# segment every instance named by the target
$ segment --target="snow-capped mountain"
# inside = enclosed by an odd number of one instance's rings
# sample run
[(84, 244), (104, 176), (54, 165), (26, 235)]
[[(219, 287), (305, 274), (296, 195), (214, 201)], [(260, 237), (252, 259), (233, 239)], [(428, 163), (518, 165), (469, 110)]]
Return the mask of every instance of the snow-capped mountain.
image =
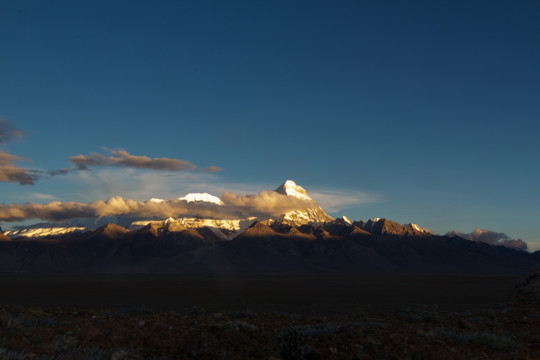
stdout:
[(103, 217), (99, 219), (79, 218), (61, 222), (49, 223), (39, 223), (26, 226), (18, 226), (11, 230), (4, 231), (3, 234), (12, 239), (20, 237), (31, 238), (36, 238), (59, 237), (68, 236), (94, 229), (98, 228), (108, 223), (117, 223), (118, 219), (115, 217)]
[[(317, 206), (291, 211), (284, 214), (276, 219), (269, 219), (269, 224), (275, 221), (289, 223), (297, 226), (306, 224), (321, 225), (325, 223), (333, 221), (334, 219)], [(305, 189), (298, 185), (293, 180), (287, 180), (274, 191), (285, 196), (292, 196), (304, 200), (312, 200)]]
[[(126, 227), (131, 230), (136, 230), (151, 224), (159, 228), (178, 229), (197, 229), (206, 228), (211, 230), (219, 237), (225, 240), (231, 240), (246, 229), (257, 220), (264, 221), (268, 223), (284, 223), (298, 226), (306, 224), (319, 225), (335, 220), (315, 205), (308, 208), (291, 211), (272, 218), (259, 218), (252, 216), (236, 219), (222, 218), (208, 218), (195, 213), (186, 217), (163, 219), (150, 218), (144, 219), (113, 218), (89, 219), (75, 219), (60, 223), (42, 223), (14, 230), (4, 231), (5, 235), (13, 239), (19, 237), (35, 238), (60, 237), (95, 229), (110, 222)], [(291, 180), (287, 180), (274, 191), (285, 196), (295, 197), (302, 200), (312, 201), (306, 190)], [(226, 205), (219, 197), (206, 193), (191, 193), (176, 199), (190, 203), (207, 203), (222, 206)], [(168, 200), (158, 198), (151, 198), (148, 202), (159, 204)]]
[[(160, 229), (186, 229), (196, 229), (207, 228), (213, 231), (219, 237), (226, 240), (230, 240), (249, 226), (255, 218), (239, 219), (224, 219), (206, 218), (194, 215), (193, 217), (169, 218), (164, 220), (144, 219), (134, 220), (127, 229), (134, 230), (140, 229), (146, 226), (151, 225)], [(189, 203), (194, 202), (215, 204), (221, 206), (225, 205), (219, 197), (206, 193), (190, 193), (178, 199)], [(151, 199), (155, 202), (163, 202), (163, 199)]]
[(187, 218), (177, 218), (179, 219), (170, 218), (163, 220), (141, 220), (133, 221), (128, 228), (130, 230), (137, 230), (149, 225), (151, 225), (159, 229), (166, 229), (169, 231), (182, 231), (186, 229), (199, 229), (206, 228), (211, 230), (220, 238), (227, 240), (231, 240), (251, 225), (256, 218), (240, 219), (214, 219), (191, 217)]
[[(128, 229), (138, 229), (151, 224), (161, 227), (165, 227), (168, 223), (173, 223), (181, 225), (186, 228), (208, 228), (222, 239), (231, 240), (245, 230), (257, 220), (263, 220), (266, 224), (279, 223), (285, 223), (298, 226), (306, 224), (319, 225), (335, 220), (328, 215), (318, 206), (312, 207), (288, 212), (278, 217), (267, 219), (259, 219), (256, 217), (250, 217), (242, 219), (221, 219), (197, 217), (198, 216), (163, 220), (138, 220), (131, 223)], [(280, 194), (310, 201), (312, 200), (305, 189), (298, 185), (293, 180), (287, 180), (274, 191)], [(213, 203), (219, 205), (225, 205), (222, 200), (217, 197), (207, 193), (192, 193), (178, 199), (190, 202), (196, 201)]]
[(10, 238), (24, 237), (31, 238), (41, 238), (57, 236), (61, 236), (70, 235), (83, 232), (86, 230), (86, 227), (36, 227), (32, 228), (27, 228), (19, 230), (9, 230), (4, 232), (4, 235)]
[[(263, 218), (252, 216), (241, 218), (231, 219), (228, 215), (220, 219), (219, 215), (210, 217), (195, 213), (182, 217), (162, 219), (157, 217), (141, 218), (113, 217), (105, 217), (97, 219), (74, 219), (60, 223), (42, 223), (3, 232), (5, 235), (12, 239), (19, 237), (32, 238), (64, 237), (95, 229), (109, 223), (113, 223), (125, 227), (131, 231), (140, 229), (150, 225), (162, 232), (180, 232), (189, 229), (204, 229), (209, 230), (222, 240), (232, 240), (252, 225), (255, 221), (259, 221), (266, 225), (275, 228), (290, 226), (297, 227), (304, 225), (322, 228), (333, 223), (351, 227), (355, 226), (371, 234), (382, 235), (417, 236), (432, 235), (431, 231), (412, 223), (404, 225), (385, 219), (375, 218), (367, 221), (353, 222), (344, 216), (335, 219), (330, 216), (313, 201), (306, 190), (291, 180), (287, 180), (274, 191), (279, 194), (289, 197), (293, 197), (307, 202), (308, 207), (287, 212), (278, 216)], [(218, 208), (226, 209), (227, 205), (219, 197), (206, 193), (191, 193), (175, 199), (189, 203), (207, 203)], [(148, 202), (158, 204), (167, 202), (167, 200), (152, 197)]]
[[(149, 218), (110, 217), (78, 219), (52, 224), (45, 223), (0, 233), (0, 271), (100, 272), (167, 273), (237, 273), (306, 271), (325, 272), (426, 272), (517, 273), (539, 262), (540, 251), (534, 254), (472, 241), (459, 237), (439, 236), (413, 223), (403, 225), (384, 218), (374, 218), (367, 221), (352, 221), (344, 216), (334, 219), (324, 212), (311, 198), (305, 189), (288, 180), (273, 192), (267, 191), (257, 195), (219, 198), (206, 193), (189, 194), (170, 200), (153, 198), (145, 202), (134, 202), (138, 205), (152, 210), (140, 213)], [(234, 201), (250, 201), (261, 198), (278, 203), (278, 209), (298, 208), (277, 216), (262, 215), (250, 216), (252, 212), (235, 212)], [(180, 217), (161, 218), (154, 213), (161, 210), (161, 202), (166, 209), (177, 204), (182, 211), (172, 214), (190, 214)], [(248, 214), (239, 218), (231, 218), (231, 214)], [(275, 212), (259, 212), (258, 214), (275, 214)]]
[(178, 198), (178, 200), (184, 200), (188, 202), (204, 202), (213, 203), (219, 205), (224, 205), (223, 201), (218, 197), (207, 193), (190, 193), (186, 195), (186, 196)]
[(294, 181), (290, 180), (286, 180), (283, 184), (278, 187), (275, 191), (276, 192), (283, 195), (291, 196), (304, 200), (312, 200), (312, 198), (310, 197), (305, 189), (295, 183)]
[[(182, 200), (188, 202), (204, 202), (213, 203), (219, 205), (221, 205), (225, 204), (221, 201), (221, 199), (216, 196), (206, 193), (190, 193), (182, 197), (179, 197), (178, 200)], [(157, 203), (162, 203), (166, 201), (165, 199), (157, 198), (152, 198), (148, 201), (150, 202)]]

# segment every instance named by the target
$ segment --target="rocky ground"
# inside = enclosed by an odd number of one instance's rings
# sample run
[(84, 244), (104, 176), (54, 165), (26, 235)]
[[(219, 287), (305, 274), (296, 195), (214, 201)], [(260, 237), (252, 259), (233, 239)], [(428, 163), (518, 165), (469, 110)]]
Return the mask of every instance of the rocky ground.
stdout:
[(255, 312), (251, 310), (212, 312), (196, 307), (186, 312), (157, 312), (143, 308), (118, 309), (92, 308), (46, 308), (7, 306), (0, 307), (0, 359), (163, 359), (432, 359), (538, 359), (540, 355), (540, 304), (514, 304), (474, 310), (455, 312), (439, 310), (436, 305), (420, 305), (386, 313), (358, 309), (356, 313), (333, 317), (277, 312)]

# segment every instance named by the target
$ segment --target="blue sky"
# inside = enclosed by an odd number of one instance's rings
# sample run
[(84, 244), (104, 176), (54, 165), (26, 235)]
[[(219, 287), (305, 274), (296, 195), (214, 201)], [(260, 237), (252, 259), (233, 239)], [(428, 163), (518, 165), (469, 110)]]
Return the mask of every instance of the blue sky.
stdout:
[[(140, 199), (181, 196), (190, 191), (208, 191), (217, 195), (226, 190), (243, 193), (275, 188), (287, 179), (296, 180), (335, 215), (344, 214), (355, 219), (386, 217), (402, 223), (414, 222), (442, 233), (451, 230), (469, 232), (479, 226), (526, 240), (533, 249), (540, 247), (540, 65), (540, 4), (536, 1), (375, 1), (225, 1), (0, 1), (0, 118), (24, 134), (0, 143), (0, 152), (31, 160), (14, 163), (19, 167), (49, 171), (66, 168), (70, 173), (56, 176), (41, 174), (33, 186), (0, 181), (0, 203), (103, 200), (115, 195)], [(94, 167), (86, 171), (76, 171), (69, 157), (97, 152), (105, 156), (120, 148), (133, 155), (189, 161), (198, 168), (192, 171), (154, 171), (120, 167)], [(210, 173), (198, 170), (214, 165), (224, 170)]]

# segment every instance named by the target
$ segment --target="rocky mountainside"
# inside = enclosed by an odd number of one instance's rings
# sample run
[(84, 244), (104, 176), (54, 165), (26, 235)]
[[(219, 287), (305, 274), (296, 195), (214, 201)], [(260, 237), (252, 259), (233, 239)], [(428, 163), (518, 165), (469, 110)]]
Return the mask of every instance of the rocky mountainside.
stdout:
[(367, 231), (373, 234), (380, 235), (414, 236), (425, 236), (434, 234), (429, 229), (421, 228), (417, 225), (412, 223), (406, 225), (402, 225), (394, 221), (389, 220), (384, 218), (383, 219), (375, 218), (376, 219), (371, 219), (366, 222), (365, 221), (355, 222), (353, 224), (358, 227)]
[(435, 273), (484, 273), (517, 274), (540, 262), (540, 252), (533, 254), (503, 247), (474, 242), (456, 237), (446, 237), (424, 234), (415, 236), (404, 234), (384, 233), (385, 226), (374, 227), (377, 231), (373, 233), (339, 218), (323, 225), (305, 224), (298, 226), (285, 222), (266, 223), (257, 221), (232, 240), (224, 240), (209, 228), (188, 229), (176, 223), (170, 223), (165, 227), (153, 224), (131, 231), (117, 225), (109, 224), (95, 230), (69, 237), (27, 240), (0, 241), (0, 271), (61, 272), (160, 273), (244, 273), (291, 272), (388, 273), (392, 272)]
[(0, 232), (0, 242), (3, 241), (11, 241), (11, 239), (7, 236)]

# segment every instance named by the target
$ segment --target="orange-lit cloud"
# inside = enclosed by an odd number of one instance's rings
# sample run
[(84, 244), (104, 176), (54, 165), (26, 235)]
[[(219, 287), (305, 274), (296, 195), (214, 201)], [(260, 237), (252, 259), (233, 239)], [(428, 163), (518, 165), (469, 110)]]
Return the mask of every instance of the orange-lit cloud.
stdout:
[[(77, 155), (69, 158), (71, 162), (75, 165), (78, 170), (86, 170), (90, 167), (99, 166), (126, 167), (130, 168), (147, 169), (166, 171), (187, 171), (197, 169), (197, 166), (188, 161), (169, 158), (151, 158), (147, 156), (141, 156), (133, 155), (124, 150), (107, 150), (111, 153), (108, 156), (97, 153), (93, 153), (89, 155)], [(213, 172), (222, 170), (214, 165), (201, 170), (204, 171)]]
[(218, 172), (223, 170), (223, 169), (216, 166), (209, 166), (209, 167), (201, 169), (201, 172)]

